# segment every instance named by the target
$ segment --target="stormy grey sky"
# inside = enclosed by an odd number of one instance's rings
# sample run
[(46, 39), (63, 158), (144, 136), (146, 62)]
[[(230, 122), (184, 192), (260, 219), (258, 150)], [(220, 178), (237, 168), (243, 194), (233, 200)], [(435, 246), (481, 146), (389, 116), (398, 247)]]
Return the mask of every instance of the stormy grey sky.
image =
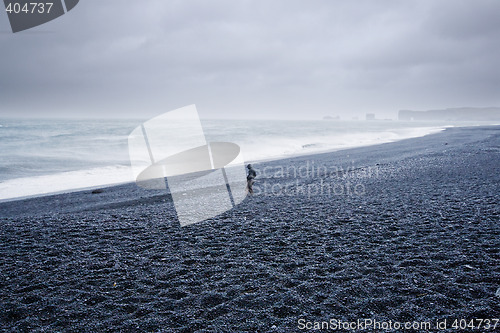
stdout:
[(319, 119), (326, 115), (339, 115), (346, 120), (373, 111), (380, 117), (395, 118), (399, 109), (421, 110), (463, 106), (500, 106), (500, 0), (399, 0), (361, 1), (307, 0), (145, 0), (137, 1), (115, 0), (81, 0), (79, 5), (62, 17), (28, 31), (12, 34), (5, 11), (0, 14), (0, 115), (45, 117), (64, 116), (148, 118), (188, 104), (196, 104), (203, 118), (264, 118)]

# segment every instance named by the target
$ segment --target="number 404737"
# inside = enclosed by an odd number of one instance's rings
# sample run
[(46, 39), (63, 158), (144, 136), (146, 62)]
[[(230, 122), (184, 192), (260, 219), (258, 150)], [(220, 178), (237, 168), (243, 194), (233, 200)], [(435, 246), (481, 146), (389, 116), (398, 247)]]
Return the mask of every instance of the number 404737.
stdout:
[(33, 14), (37, 13), (40, 14), (49, 13), (54, 3), (35, 2), (26, 3), (22, 4), (18, 3), (9, 3), (6, 8), (6, 12), (10, 14), (13, 13), (17, 14), (22, 13), (29, 13)]

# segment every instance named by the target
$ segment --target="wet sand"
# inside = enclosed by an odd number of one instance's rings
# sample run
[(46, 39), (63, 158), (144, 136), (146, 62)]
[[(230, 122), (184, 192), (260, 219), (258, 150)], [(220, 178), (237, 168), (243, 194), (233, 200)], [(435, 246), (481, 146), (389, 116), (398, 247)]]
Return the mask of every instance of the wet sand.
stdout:
[(180, 228), (170, 195), (160, 191), (147, 191), (130, 184), (102, 189), (102, 193), (87, 191), (0, 203), (0, 328), (6, 331), (40, 331), (241, 332), (299, 332), (299, 320), (313, 323), (336, 319), (349, 322), (367, 318), (383, 322), (432, 322), (448, 320), (448, 332), (458, 332), (450, 327), (453, 320), (499, 318), (500, 297), (495, 295), (500, 283), (500, 126), (493, 127), (451, 128), (439, 134), (375, 146), (255, 164), (257, 170), (256, 193), (232, 210), (208, 221)]

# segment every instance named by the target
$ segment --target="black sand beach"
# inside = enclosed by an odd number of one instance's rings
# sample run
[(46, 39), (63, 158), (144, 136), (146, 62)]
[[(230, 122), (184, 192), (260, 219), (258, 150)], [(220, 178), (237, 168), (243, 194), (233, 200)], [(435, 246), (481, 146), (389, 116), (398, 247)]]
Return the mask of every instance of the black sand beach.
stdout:
[[(349, 322), (364, 318), (385, 322), (431, 322), (432, 328), (419, 331), (438, 331), (435, 322), (447, 320), (447, 329), (440, 332), (473, 332), (496, 331), (485, 327), (460, 329), (452, 328), (453, 320), (491, 319), (500, 317), (500, 296), (495, 295), (500, 284), (500, 127), (451, 128), (442, 133), (388, 144), (257, 164), (256, 194), (232, 210), (208, 221), (180, 228), (170, 195), (143, 190), (131, 184), (107, 188), (100, 194), (87, 191), (0, 203), (0, 326), (4, 331), (85, 332), (113, 331), (166, 332), (301, 332), (299, 322), (311, 324), (335, 319)], [(393, 327), (365, 331), (404, 331)]]

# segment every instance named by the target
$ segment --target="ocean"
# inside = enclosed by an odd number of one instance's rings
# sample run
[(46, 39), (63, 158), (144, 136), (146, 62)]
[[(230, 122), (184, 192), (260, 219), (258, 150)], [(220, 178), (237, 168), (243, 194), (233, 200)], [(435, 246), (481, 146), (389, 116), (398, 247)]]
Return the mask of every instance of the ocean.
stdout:
[[(128, 154), (128, 136), (143, 120), (127, 120), (24, 119), (0, 119), (0, 201), (61, 192), (66, 192), (134, 181)], [(444, 130), (446, 126), (453, 126), (458, 124), (387, 121), (340, 121), (328, 120), (306, 121), (256, 120), (201, 120), (207, 142), (220, 141), (234, 142), (240, 146), (245, 162), (252, 162), (371, 145), (427, 135)]]

